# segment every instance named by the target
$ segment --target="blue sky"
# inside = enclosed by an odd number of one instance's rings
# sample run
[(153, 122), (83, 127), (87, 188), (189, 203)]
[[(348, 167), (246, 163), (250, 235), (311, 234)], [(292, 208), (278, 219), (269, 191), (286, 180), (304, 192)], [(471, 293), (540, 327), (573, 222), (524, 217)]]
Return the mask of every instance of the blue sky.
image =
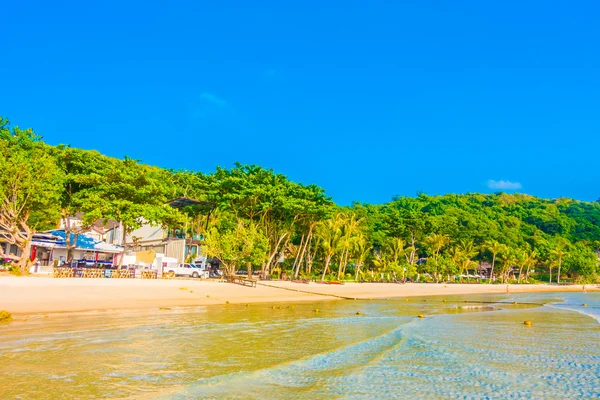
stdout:
[(258, 1), (148, 1), (56, 2), (20, 0), (3, 4), (0, 114), (22, 127), (32, 127), (51, 144), (65, 143), (119, 157), (126, 155), (163, 167), (211, 172), (218, 165), (229, 168), (236, 161), (269, 167), (299, 182), (319, 184), (341, 205), (356, 201), (383, 203), (395, 195), (492, 192), (502, 188), (545, 197), (572, 197), (587, 201), (600, 198), (600, 173), (598, 166), (600, 143), (600, 31), (598, 2), (528, 1), (393, 2), (389, 1)]

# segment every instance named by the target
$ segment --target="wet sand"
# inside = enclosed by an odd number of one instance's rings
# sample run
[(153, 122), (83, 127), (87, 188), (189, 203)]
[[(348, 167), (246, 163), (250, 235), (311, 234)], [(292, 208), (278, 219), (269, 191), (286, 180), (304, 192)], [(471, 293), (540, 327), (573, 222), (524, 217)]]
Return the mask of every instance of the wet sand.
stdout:
[[(293, 302), (328, 300), (344, 298), (371, 299), (394, 297), (406, 297), (444, 295), (484, 294), (507, 293), (507, 285), (467, 284), (391, 284), (348, 283), (344, 285), (329, 285), (314, 283), (306, 284), (278, 281), (265, 281), (254, 288), (240, 285), (214, 281), (187, 280), (95, 279), (59, 279), (47, 277), (0, 277), (0, 310), (6, 310), (14, 314), (25, 314), (98, 310), (151, 308), (223, 304)], [(509, 293), (534, 292), (582, 292), (582, 285), (565, 286), (549, 285), (509, 285)], [(599, 290), (597, 285), (586, 285), (586, 291)]]

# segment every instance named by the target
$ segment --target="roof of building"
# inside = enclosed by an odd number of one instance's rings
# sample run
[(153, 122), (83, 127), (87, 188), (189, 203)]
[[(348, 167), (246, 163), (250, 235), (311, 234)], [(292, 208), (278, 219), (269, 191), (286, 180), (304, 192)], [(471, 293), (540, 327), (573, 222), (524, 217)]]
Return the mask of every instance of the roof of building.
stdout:
[[(94, 221), (90, 228), (95, 230), (101, 233), (114, 229), (115, 227), (119, 225), (119, 221), (108, 219), (101, 219)], [(84, 217), (84, 212), (78, 212), (69, 217), (78, 220), (83, 221)]]
[[(65, 230), (60, 229), (34, 234), (32, 244), (36, 246), (51, 248), (66, 248), (66, 235)], [(95, 240), (95, 239), (84, 233), (80, 233), (77, 238), (75, 249), (111, 253), (119, 253), (123, 251), (122, 247)], [(74, 240), (75, 234), (71, 233), (71, 240)]]
[(180, 197), (166, 202), (166, 205), (167, 204), (174, 208), (180, 209), (187, 206), (194, 205), (198, 204), (208, 206), (215, 206), (215, 203), (204, 201), (197, 200), (185, 197)]

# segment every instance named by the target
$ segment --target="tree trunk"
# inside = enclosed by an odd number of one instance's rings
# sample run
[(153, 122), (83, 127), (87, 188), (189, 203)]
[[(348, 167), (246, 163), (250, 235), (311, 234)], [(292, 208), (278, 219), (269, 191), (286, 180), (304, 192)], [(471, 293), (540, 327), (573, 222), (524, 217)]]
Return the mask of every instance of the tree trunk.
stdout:
[(522, 273), (524, 267), (523, 263), (520, 267), (519, 274), (518, 282), (520, 285), (521, 281)]
[(28, 238), (21, 248), (21, 257), (19, 261), (19, 266), (22, 274), (28, 274), (28, 268), (30, 264), (31, 248), (31, 242), (33, 234), (32, 232), (27, 232)]
[(557, 283), (560, 284), (560, 280), (561, 268), (562, 260), (559, 260), (557, 275)]
[(20, 231), (14, 239), (18, 239), (16, 242), (17, 246), (21, 249), (21, 254), (18, 265), (19, 265), (22, 274), (28, 274), (28, 267), (30, 264), (31, 248), (31, 244), (33, 237), (33, 230), (29, 228), (27, 224), (28, 216), (19, 223), (21, 225), (21, 229), (26, 233), (24, 237)]
[[(73, 233), (73, 238), (67, 246), (67, 261), (70, 265), (74, 257), (74, 251), (77, 245), (78, 237), (79, 236), (79, 232), (75, 233)], [(69, 233), (69, 238), (71, 234), (72, 233)]]
[[(267, 274), (270, 269), (276, 260), (274, 260), (275, 255), (277, 255), (279, 249), (282, 241), (288, 234), (287, 232), (280, 236), (272, 253), (270, 254), (266, 269), (267, 269)], [(285, 247), (285, 246), (286, 245), (282, 246)]]
[(416, 239), (414, 233), (411, 233), (411, 243), (412, 249), (410, 255), (410, 262), (411, 266), (414, 265), (415, 261), (416, 261), (415, 258), (417, 249), (416, 248)]
[(248, 279), (252, 279), (252, 265), (249, 261), (247, 264)]
[[(62, 210), (62, 219), (64, 227), (65, 237), (65, 243), (67, 251), (66, 260), (68, 264), (72, 263), (74, 256), (73, 254), (76, 247), (78, 238), (78, 237), (81, 230), (80, 226), (75, 229), (73, 228), (70, 216), (70, 213), (66, 210)], [(73, 234), (73, 237), (70, 236)]]
[(325, 264), (322, 276), (321, 281), (324, 281), (325, 276), (329, 267), (332, 255), (327, 255), (325, 260)]
[(494, 271), (496, 256), (496, 254), (494, 254), (493, 257), (492, 266), (489, 279), (489, 284), (493, 283), (492, 282)]
[(297, 278), (297, 273), (298, 275), (297, 268), (298, 263), (300, 256), (300, 252), (301, 254), (304, 245), (305, 235), (306, 234), (302, 234), (301, 241), (299, 245), (298, 250), (294, 259), (294, 262), (292, 266), (292, 270), (294, 275), (294, 278)]
[(340, 279), (341, 274), (342, 276), (342, 269), (344, 266), (344, 256), (346, 253), (347, 249), (343, 249), (345, 250), (342, 250), (342, 254), (340, 256), (340, 265), (338, 265), (338, 282)]
[[(297, 280), (301, 266), (301, 265), (304, 259), (304, 256), (306, 252), (309, 241), (310, 242), (312, 235), (312, 225), (309, 229), (308, 235), (307, 235), (305, 243), (304, 241), (304, 246), (302, 249), (297, 266), (296, 265), (295, 277)], [(303, 237), (304, 239), (304, 234)]]
[(345, 254), (344, 260), (343, 264), (342, 277), (345, 277), (347, 266), (348, 265), (349, 249), (348, 249)]
[(71, 221), (67, 213), (64, 209), (62, 213), (62, 218), (64, 227), (65, 237), (65, 243), (67, 251), (66, 261), (70, 264), (72, 260), (73, 254), (71, 243)]
[(266, 273), (265, 275), (266, 266), (266, 262), (263, 261), (262, 265), (261, 263), (261, 279), (266, 279)]
[(121, 254), (121, 257), (119, 258), (118, 269), (122, 269), (124, 257), (127, 250), (126, 239), (126, 230), (124, 225), (123, 222), (120, 222), (121, 229), (122, 233), (122, 241), (121, 239), (123, 250)]
[(552, 266), (550, 266), (549, 269), (549, 282), (551, 285), (552, 281)]
[(312, 270), (313, 261), (315, 256), (315, 254), (311, 253), (311, 251), (312, 241), (310, 241), (308, 246), (307, 253), (307, 257), (306, 264), (307, 274), (311, 274)]

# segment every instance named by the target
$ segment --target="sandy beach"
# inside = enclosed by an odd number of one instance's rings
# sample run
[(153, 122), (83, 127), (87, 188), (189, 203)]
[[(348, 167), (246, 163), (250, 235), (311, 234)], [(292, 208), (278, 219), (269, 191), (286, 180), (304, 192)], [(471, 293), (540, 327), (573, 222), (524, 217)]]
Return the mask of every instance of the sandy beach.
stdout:
[[(260, 284), (255, 288), (215, 281), (185, 280), (121, 280), (99, 279), (58, 279), (46, 277), (0, 277), (0, 308), (15, 314), (24, 314), (97, 310), (151, 308), (182, 306), (212, 305), (229, 303), (290, 302), (332, 300), (343, 298), (369, 299), (395, 297), (506, 293), (506, 285), (464, 284), (370, 284), (348, 283), (344, 285), (304, 284), (280, 281), (268, 281)], [(582, 291), (582, 286), (530, 285), (509, 285), (510, 293), (529, 292), (549, 292)], [(597, 285), (587, 285), (586, 291), (598, 290)]]

